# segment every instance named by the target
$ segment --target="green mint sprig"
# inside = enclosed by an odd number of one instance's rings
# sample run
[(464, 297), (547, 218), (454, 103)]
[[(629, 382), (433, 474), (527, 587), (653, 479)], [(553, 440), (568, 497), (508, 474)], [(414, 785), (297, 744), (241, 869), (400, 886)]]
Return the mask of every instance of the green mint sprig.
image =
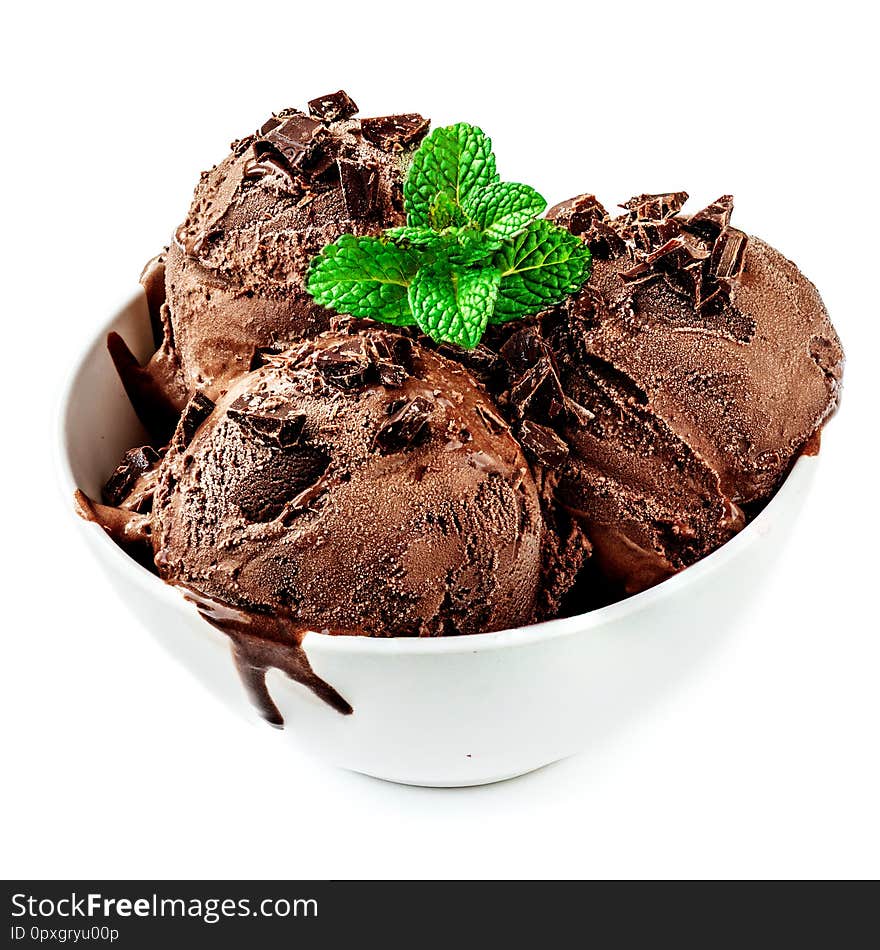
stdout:
[(452, 342), (470, 350), (478, 344), (488, 325), (531, 315), (562, 301), (582, 285), (590, 273), (590, 251), (578, 237), (540, 217), (546, 206), (544, 197), (527, 185), (500, 181), (490, 140), (479, 128), (463, 123), (433, 130), (416, 152), (403, 189), (407, 225), (386, 230), (380, 237), (345, 235), (323, 249), (311, 262), (307, 286), (317, 303), (343, 313), (402, 326), (415, 324), (436, 342)]

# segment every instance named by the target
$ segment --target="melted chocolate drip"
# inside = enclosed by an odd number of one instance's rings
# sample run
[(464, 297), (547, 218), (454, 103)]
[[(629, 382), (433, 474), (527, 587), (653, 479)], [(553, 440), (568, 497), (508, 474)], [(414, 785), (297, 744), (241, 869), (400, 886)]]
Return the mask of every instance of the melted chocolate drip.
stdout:
[[(266, 674), (270, 668), (279, 669), (291, 679), (307, 687), (317, 696), (342, 715), (353, 713), (353, 707), (331, 686), (315, 674), (302, 647), (302, 641), (309, 630), (298, 625), (291, 618), (248, 613), (207, 597), (188, 588), (183, 588), (186, 599), (195, 604), (202, 617), (227, 636), (232, 641), (232, 653), (238, 672), (250, 698), (265, 720), (275, 727), (283, 727), (284, 720), (269, 692), (266, 683)], [(320, 631), (325, 633), (352, 634), (357, 631)]]
[(163, 445), (167, 443), (178, 421), (179, 412), (169, 398), (161, 381), (155, 378), (148, 367), (142, 367), (121, 336), (114, 331), (107, 336), (107, 348), (128, 397), (137, 416), (157, 445)]

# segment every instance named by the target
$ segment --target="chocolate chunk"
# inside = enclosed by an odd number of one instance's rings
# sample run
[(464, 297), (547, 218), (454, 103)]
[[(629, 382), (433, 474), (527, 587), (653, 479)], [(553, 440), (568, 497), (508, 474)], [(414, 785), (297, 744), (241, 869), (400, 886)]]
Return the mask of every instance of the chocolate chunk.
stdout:
[(327, 121), (334, 121), (349, 118), (357, 113), (358, 109), (357, 104), (342, 90), (319, 97), (308, 102), (309, 111), (311, 115)]
[(527, 327), (511, 335), (501, 348), (501, 355), (517, 374), (536, 364), (541, 357), (546, 355), (548, 347), (536, 327)]
[(378, 167), (372, 164), (363, 165), (343, 159), (337, 159), (336, 163), (347, 214), (349, 218), (354, 219), (368, 216), (375, 210), (379, 175)]
[(699, 212), (690, 217), (683, 225), (686, 230), (703, 238), (711, 243), (715, 241), (724, 229), (729, 226), (733, 208), (733, 197), (729, 195), (724, 195)]
[(404, 114), (400, 115), (361, 119), (361, 131), (364, 138), (385, 152), (398, 151), (412, 147), (426, 135), (430, 122), (419, 114)]
[(326, 487), (322, 477), (329, 465), (330, 457), (319, 448), (304, 448), (292, 453), (275, 453), (252, 470), (230, 490), (229, 500), (237, 506), (246, 520), (253, 523), (266, 523), (275, 519), (287, 509), (299, 509), (306, 506), (300, 504), (304, 494), (315, 490), (319, 485), (322, 490)]
[[(293, 113), (283, 118), (279, 116), (276, 124), (271, 125), (255, 146), (256, 158), (261, 161), (268, 150), (275, 150), (292, 169), (303, 169), (313, 175), (325, 170), (330, 161), (319, 146), (327, 137), (327, 130), (320, 121), (302, 113)], [(266, 123), (264, 128), (270, 125)]]
[(620, 233), (608, 222), (595, 220), (585, 236), (592, 256), (597, 259), (607, 260), (613, 256), (619, 255), (625, 252), (626, 245)]
[(433, 404), (427, 397), (419, 396), (414, 398), (395, 402), (389, 407), (392, 411), (387, 421), (383, 423), (376, 435), (375, 442), (383, 455), (402, 450), (424, 440), (429, 432), (429, 420), (434, 408)]
[(183, 411), (173, 437), (172, 444), (177, 450), (181, 451), (189, 445), (199, 427), (211, 413), (215, 407), (215, 403), (202, 393), (197, 392), (190, 398)]
[(495, 372), (499, 364), (499, 355), (489, 347), (481, 343), (469, 350), (456, 345), (443, 343), (436, 347), (437, 352), (465, 366), (480, 379), (484, 380)]
[(653, 220), (661, 220), (676, 214), (680, 211), (689, 196), (686, 192), (674, 192), (676, 193), (650, 194), (644, 194), (633, 197), (620, 206), (639, 218)]
[(412, 345), (410, 339), (383, 334), (370, 340), (370, 354), (380, 383), (391, 388), (399, 388), (412, 374)]
[(380, 359), (376, 364), (379, 381), (382, 385), (391, 388), (397, 388), (401, 387), (409, 375), (403, 367)]
[(744, 258), (748, 237), (745, 233), (737, 229), (728, 227), (719, 236), (714, 245), (709, 266), (709, 273), (716, 278), (726, 280), (736, 279), (741, 273), (744, 262)]
[(704, 280), (696, 301), (697, 308), (704, 313), (718, 313), (729, 303), (731, 286), (727, 281), (719, 279)]
[(655, 221), (636, 218), (620, 224), (620, 231), (623, 237), (643, 253), (650, 253), (665, 244), (680, 232), (680, 223), (675, 219), (671, 218)]
[(569, 447), (555, 431), (530, 420), (524, 420), (519, 431), (519, 441), (528, 455), (543, 465), (552, 468), (557, 468), (564, 464), (569, 454)]
[(104, 486), (102, 493), (103, 500), (108, 505), (118, 507), (122, 504), (139, 478), (154, 467), (159, 460), (159, 455), (150, 445), (131, 449), (126, 452), (121, 462)]
[(258, 134), (262, 136), (265, 136), (280, 125), (281, 119), (274, 115), (268, 118), (259, 129)]
[(246, 429), (259, 440), (267, 444), (283, 449), (289, 448), (300, 441), (306, 417), (302, 414), (292, 413), (284, 406), (266, 406), (242, 396), (228, 409), (228, 417)]
[(374, 364), (367, 352), (367, 346), (362, 338), (354, 337), (349, 341), (319, 350), (315, 356), (315, 366), (326, 380), (343, 389), (355, 389), (362, 388), (368, 384)]
[(530, 409), (537, 395), (547, 383), (551, 382), (555, 374), (548, 356), (542, 356), (537, 363), (515, 380), (510, 391), (510, 400), (519, 415), (524, 415)]
[(593, 194), (583, 194), (562, 202), (551, 208), (547, 215), (552, 220), (559, 225), (566, 228), (572, 233), (578, 235), (588, 234), (597, 222), (604, 222), (608, 220), (608, 214), (606, 210)]

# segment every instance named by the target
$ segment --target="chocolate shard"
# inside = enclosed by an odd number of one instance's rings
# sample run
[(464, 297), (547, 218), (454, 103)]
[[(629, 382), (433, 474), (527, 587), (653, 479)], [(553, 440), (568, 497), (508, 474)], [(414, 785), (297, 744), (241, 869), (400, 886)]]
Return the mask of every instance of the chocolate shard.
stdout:
[(608, 221), (608, 213), (602, 204), (591, 194), (582, 194), (562, 202), (556, 205), (548, 211), (546, 216), (575, 235), (583, 235), (589, 233), (597, 223)]
[(280, 125), (281, 119), (277, 116), (273, 114), (270, 118), (266, 120), (258, 130), (257, 134), (261, 136), (265, 136)]
[(674, 218), (669, 218), (657, 220), (647, 220), (639, 218), (620, 223), (620, 231), (623, 237), (642, 253), (650, 253), (667, 243), (680, 232), (680, 222)]
[(511, 335), (505, 342), (500, 351), (501, 355), (515, 373), (521, 372), (535, 365), (541, 358), (547, 354), (548, 348), (539, 331), (536, 327), (527, 327)]
[(475, 410), (490, 432), (497, 435), (507, 430), (509, 427), (503, 418), (493, 410), (486, 406), (477, 403)]
[(524, 420), (520, 426), (519, 439), (521, 445), (528, 455), (541, 464), (550, 468), (559, 468), (565, 463), (569, 454), (569, 447), (561, 437), (551, 429), (529, 420)]
[(642, 261), (627, 270), (620, 273), (620, 277), (623, 282), (630, 286), (637, 286), (646, 283), (655, 279), (660, 275), (649, 263)]
[(128, 450), (119, 465), (103, 487), (102, 498), (107, 505), (117, 507), (121, 506), (139, 478), (152, 469), (158, 462), (161, 456), (150, 446), (143, 446)]
[(351, 340), (320, 350), (315, 357), (315, 367), (327, 381), (341, 388), (350, 390), (362, 388), (369, 383), (374, 364), (367, 351), (367, 346), (363, 338), (352, 336)]
[(357, 113), (358, 107), (354, 101), (344, 90), (338, 90), (337, 92), (318, 97), (308, 102), (308, 106), (310, 115), (329, 122), (349, 118)]
[(377, 359), (397, 365), (404, 369), (408, 375), (412, 375), (413, 344), (409, 338), (392, 334), (382, 334), (374, 339), (372, 343)]
[(394, 402), (391, 407), (392, 411), (389, 417), (378, 430), (374, 441), (382, 454), (386, 454), (403, 450), (424, 440), (429, 432), (429, 420), (434, 408), (433, 404), (427, 397), (419, 396), (413, 398)]
[(339, 158), (336, 162), (339, 175), (339, 179), (347, 214), (352, 219), (368, 216), (375, 210), (378, 186), (379, 172), (377, 166), (370, 164), (365, 165)]
[(661, 220), (677, 214), (687, 200), (689, 194), (682, 192), (655, 194), (644, 194), (633, 197), (620, 206), (640, 219)]
[(581, 427), (585, 427), (595, 419), (595, 414), (581, 404), (566, 396), (564, 403), (565, 410), (570, 421)]
[(480, 379), (484, 379), (492, 374), (499, 367), (499, 355), (489, 347), (481, 343), (469, 350), (453, 344), (441, 343), (436, 348), (437, 352), (467, 367)]
[(744, 262), (745, 251), (748, 240), (748, 236), (743, 232), (735, 228), (727, 227), (719, 236), (714, 245), (709, 266), (709, 272), (712, 277), (722, 280), (735, 280), (741, 274)]
[(524, 416), (530, 409), (538, 393), (553, 376), (553, 370), (549, 359), (543, 355), (533, 367), (531, 367), (515, 380), (510, 389), (510, 402), (520, 416)]
[(243, 396), (235, 401), (228, 411), (228, 417), (247, 430), (260, 441), (277, 448), (286, 449), (295, 445), (300, 441), (306, 419), (305, 414), (291, 413), (286, 406), (273, 406), (250, 401), (247, 397)]
[(683, 225), (686, 231), (697, 235), (712, 244), (729, 225), (733, 210), (733, 197), (729, 195), (723, 195), (705, 208), (689, 218)]
[(412, 345), (410, 339), (389, 335), (380, 335), (371, 341), (372, 355), (379, 381), (383, 385), (392, 388), (398, 388), (412, 375)]
[(189, 445), (198, 429), (211, 413), (215, 407), (215, 403), (202, 393), (196, 392), (187, 403), (182, 413), (172, 440), (172, 444), (179, 452)]
[(400, 151), (412, 147), (424, 137), (429, 127), (430, 121), (418, 114), (403, 114), (399, 115), (361, 119), (361, 131), (364, 138), (385, 152)]

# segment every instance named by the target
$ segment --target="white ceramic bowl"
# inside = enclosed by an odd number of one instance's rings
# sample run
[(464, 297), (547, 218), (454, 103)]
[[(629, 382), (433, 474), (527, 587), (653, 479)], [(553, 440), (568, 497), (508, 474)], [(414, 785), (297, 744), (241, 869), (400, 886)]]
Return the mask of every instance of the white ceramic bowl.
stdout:
[[(350, 701), (355, 713), (344, 717), (276, 669), (269, 672), (268, 687), (286, 722), (286, 736), (323, 758), (346, 768), (396, 782), (434, 786), (480, 785), (520, 775), (572, 754), (608, 735), (634, 714), (644, 714), (658, 697), (674, 686), (733, 628), (757, 586), (765, 582), (812, 480), (817, 459), (804, 456), (762, 514), (728, 544), (680, 574), (630, 599), (583, 615), (495, 633), (443, 639), (377, 639), (307, 634), (303, 645), (314, 671)], [(60, 422), (60, 460), (65, 491), (72, 497), (77, 486), (94, 498), (126, 449), (140, 442), (144, 435), (128, 403), (105, 348), (106, 331), (117, 329), (142, 359), (151, 353), (152, 341), (143, 293), (136, 291), (79, 359), (65, 393)], [(75, 519), (108, 578), (152, 634), (210, 690), (251, 719), (258, 719), (234, 668), (227, 637), (208, 624), (182, 596), (124, 554), (98, 526)]]

